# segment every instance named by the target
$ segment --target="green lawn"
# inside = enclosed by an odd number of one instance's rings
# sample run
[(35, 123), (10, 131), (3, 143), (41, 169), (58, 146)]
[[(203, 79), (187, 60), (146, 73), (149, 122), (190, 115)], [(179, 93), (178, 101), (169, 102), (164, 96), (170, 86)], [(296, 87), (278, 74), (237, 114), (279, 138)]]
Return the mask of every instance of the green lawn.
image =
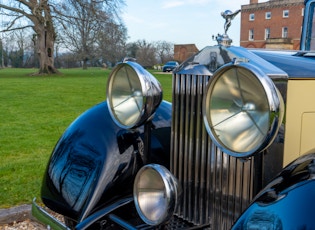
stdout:
[[(30, 74), (37, 71), (34, 69), (0, 69), (0, 154), (1, 158), (0, 163), (0, 208), (5, 208), (21, 204), (30, 203), (33, 197), (39, 197), (42, 178), (45, 168), (51, 152), (57, 140), (69, 124), (80, 114), (87, 109), (100, 102), (106, 100), (106, 83), (110, 70), (105, 70), (98, 68), (91, 68), (87, 70), (77, 69), (61, 69), (62, 75), (56, 76), (31, 76)], [(153, 73), (160, 82), (163, 88), (164, 96), (165, 100), (171, 101), (171, 75)]]

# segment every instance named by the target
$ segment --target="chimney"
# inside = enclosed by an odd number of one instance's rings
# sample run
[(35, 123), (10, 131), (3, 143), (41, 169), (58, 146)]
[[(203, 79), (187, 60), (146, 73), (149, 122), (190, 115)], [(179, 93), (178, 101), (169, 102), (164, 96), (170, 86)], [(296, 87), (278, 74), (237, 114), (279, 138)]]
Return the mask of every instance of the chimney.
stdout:
[(257, 4), (258, 2), (258, 0), (250, 0), (250, 4)]

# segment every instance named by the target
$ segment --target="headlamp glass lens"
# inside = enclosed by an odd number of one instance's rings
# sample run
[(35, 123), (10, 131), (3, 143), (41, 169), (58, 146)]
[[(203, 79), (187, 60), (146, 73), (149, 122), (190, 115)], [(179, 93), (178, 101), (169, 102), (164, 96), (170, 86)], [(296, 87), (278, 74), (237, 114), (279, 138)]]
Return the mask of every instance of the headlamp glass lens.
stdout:
[(109, 102), (114, 116), (119, 122), (125, 126), (131, 126), (138, 121), (141, 115), (143, 105), (143, 101), (142, 86), (139, 78), (133, 68), (128, 65), (123, 65), (119, 70), (115, 72), (115, 76), (111, 78), (109, 85), (110, 94), (110, 98)]
[(229, 149), (231, 149), (236, 152), (246, 152), (256, 148), (264, 139), (269, 129), (269, 105), (267, 96), (261, 84), (254, 74), (245, 69), (236, 68), (232, 68), (223, 73), (221, 77), (217, 80), (213, 86), (211, 93), (207, 95), (209, 103), (206, 110), (208, 119), (212, 130), (214, 134), (221, 143)]
[(147, 169), (145, 173), (142, 174), (139, 180), (138, 189), (138, 197), (139, 207), (141, 208), (142, 212), (148, 220), (156, 221), (162, 218), (166, 209), (167, 205), (166, 197), (165, 192), (165, 187), (162, 179), (159, 174), (155, 171), (151, 169)]

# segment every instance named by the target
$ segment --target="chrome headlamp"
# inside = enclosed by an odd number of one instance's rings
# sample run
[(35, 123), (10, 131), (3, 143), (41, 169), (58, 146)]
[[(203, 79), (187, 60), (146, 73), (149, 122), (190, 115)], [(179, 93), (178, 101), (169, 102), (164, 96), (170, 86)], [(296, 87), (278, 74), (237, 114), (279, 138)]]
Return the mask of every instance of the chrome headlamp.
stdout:
[(162, 91), (159, 82), (148, 72), (141, 66), (134, 62), (126, 62), (118, 65), (109, 76), (107, 88), (107, 100), (110, 113), (116, 124), (123, 128), (133, 128), (141, 125), (152, 116), (162, 99)]
[(236, 157), (247, 157), (268, 147), (276, 135), (281, 124), (284, 112), (284, 104), (281, 95), (269, 77), (259, 69), (248, 63), (242, 63), (238, 64), (229, 64), (219, 69), (213, 76), (208, 85), (207, 91), (203, 103), (203, 115), (206, 128), (212, 140), (225, 152)]
[(136, 208), (140, 216), (144, 222), (150, 225), (157, 225), (167, 221), (173, 214), (177, 206), (179, 197), (181, 192), (180, 191), (176, 178), (163, 166), (155, 164), (149, 164), (140, 169), (135, 179), (134, 186), (134, 199)]

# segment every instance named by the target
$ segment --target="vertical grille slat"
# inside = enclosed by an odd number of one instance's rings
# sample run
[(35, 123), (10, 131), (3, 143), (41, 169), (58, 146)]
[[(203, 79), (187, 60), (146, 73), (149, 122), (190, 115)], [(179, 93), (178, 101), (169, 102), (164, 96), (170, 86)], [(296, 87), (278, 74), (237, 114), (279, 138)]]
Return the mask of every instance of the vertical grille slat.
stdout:
[(242, 161), (229, 156), (221, 151), (213, 144), (206, 131), (204, 126), (202, 112), (202, 102), (205, 92), (207, 84), (211, 76), (205, 75), (181, 74), (177, 73), (173, 75), (173, 95), (171, 161), (171, 171), (178, 179), (183, 191), (181, 203), (176, 214), (188, 221), (198, 224), (210, 224), (213, 229), (229, 229), (235, 220), (249, 203), (253, 195), (253, 160)]
[[(201, 165), (200, 152), (201, 148), (200, 145), (201, 138), (200, 119), (195, 119), (194, 118), (195, 122), (194, 130), (196, 134), (195, 140), (194, 159), (195, 157), (194, 184), (194, 206), (193, 210), (199, 210), (199, 206), (201, 209), (202, 205), (202, 204), (199, 205), (200, 189), (200, 178)], [(200, 76), (196, 76), (195, 78), (196, 86), (193, 86), (197, 88), (196, 89), (195, 98), (194, 96), (196, 107), (195, 114), (201, 114), (201, 106), (202, 102), (201, 98), (202, 94), (202, 84), (200, 81)], [(198, 216), (194, 215), (194, 221), (195, 223), (199, 223), (199, 221)]]
[[(177, 159), (179, 159), (178, 140), (177, 138), (173, 138), (179, 133), (179, 124), (178, 126), (179, 118), (179, 113), (176, 113), (172, 112), (172, 125), (171, 134), (172, 138), (171, 143), (172, 141), (171, 147), (170, 164), (170, 168), (172, 172), (176, 175), (178, 175), (178, 168), (179, 168)], [(173, 89), (172, 92), (172, 110), (174, 111), (178, 111), (179, 109), (179, 95), (180, 95), (178, 86), (179, 82), (177, 79), (177, 76), (174, 76), (172, 80)]]
[(193, 188), (192, 184), (194, 172), (194, 163), (188, 163), (194, 161), (193, 157), (194, 141), (193, 142), (194, 136), (194, 135), (193, 129), (195, 120), (194, 122), (192, 115), (192, 111), (194, 110), (195, 104), (190, 95), (194, 95), (196, 89), (194, 85), (195, 85), (191, 76), (187, 76), (189, 77), (186, 77), (187, 83), (186, 87), (187, 87), (186, 91), (187, 103), (187, 113), (189, 113), (189, 117), (186, 121), (187, 127), (188, 128), (187, 133), (187, 142), (189, 143), (189, 147), (185, 150), (187, 151), (188, 149), (188, 154), (185, 154), (188, 156), (187, 160), (187, 164), (184, 166), (186, 170), (187, 175), (188, 189), (187, 193), (188, 201), (186, 205), (185, 210), (188, 214), (188, 218), (191, 219), (193, 216), (193, 210), (189, 205), (193, 203), (193, 199), (192, 195), (193, 193), (192, 188)]

